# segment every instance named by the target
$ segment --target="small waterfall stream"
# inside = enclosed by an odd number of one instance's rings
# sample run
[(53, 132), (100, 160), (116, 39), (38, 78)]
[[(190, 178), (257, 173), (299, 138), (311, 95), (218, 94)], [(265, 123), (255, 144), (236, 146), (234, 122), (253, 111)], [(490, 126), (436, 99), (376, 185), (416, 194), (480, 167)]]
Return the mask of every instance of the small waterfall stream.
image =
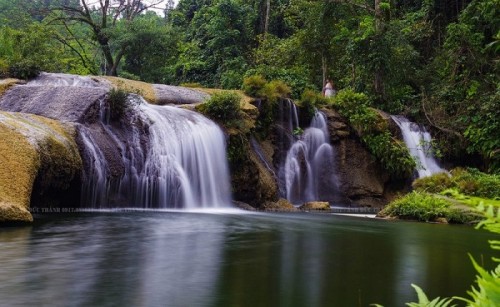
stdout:
[(322, 112), (317, 111), (311, 122), (311, 125), (303, 133), (292, 145), (287, 154), (283, 168), (283, 172), (285, 178), (286, 192), (286, 197), (292, 204), (298, 204), (309, 201), (327, 201), (332, 199), (336, 185), (334, 173), (334, 151), (329, 142), (329, 135), (325, 116)]
[(406, 117), (398, 115), (392, 115), (391, 117), (400, 128), (403, 136), (404, 141), (410, 152), (410, 153), (414, 158), (417, 163), (418, 178), (429, 176), (435, 173), (444, 172), (446, 171), (440, 167), (432, 152), (431, 143), (432, 138), (429, 132), (427, 132), (425, 128), (408, 120)]

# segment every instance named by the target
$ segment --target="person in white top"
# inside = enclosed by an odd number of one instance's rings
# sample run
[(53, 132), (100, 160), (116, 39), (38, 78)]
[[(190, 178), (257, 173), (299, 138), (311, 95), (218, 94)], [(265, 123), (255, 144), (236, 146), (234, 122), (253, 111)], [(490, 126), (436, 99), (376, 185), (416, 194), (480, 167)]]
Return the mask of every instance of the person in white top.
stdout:
[(334, 87), (333, 82), (329, 79), (327, 79), (327, 81), (323, 89), (323, 93), (324, 97), (331, 97), (335, 95), (336, 93), (336, 91)]

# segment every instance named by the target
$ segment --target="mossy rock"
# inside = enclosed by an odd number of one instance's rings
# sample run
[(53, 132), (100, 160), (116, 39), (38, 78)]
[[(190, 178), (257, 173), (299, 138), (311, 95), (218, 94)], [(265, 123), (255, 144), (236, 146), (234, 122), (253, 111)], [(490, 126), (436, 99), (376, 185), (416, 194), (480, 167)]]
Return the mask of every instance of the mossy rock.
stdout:
[(32, 219), (29, 209), (33, 191), (36, 181), (38, 192), (42, 193), (53, 188), (60, 190), (67, 189), (69, 182), (78, 177), (82, 167), (82, 163), (77, 146), (73, 137), (74, 130), (57, 121), (30, 114), (5, 112), (0, 112), (0, 166), (0, 205), (0, 221), (30, 222)]
[(267, 201), (261, 204), (260, 209), (264, 211), (279, 212), (294, 212), (299, 210), (294, 206), (287, 200), (282, 198), (280, 198), (277, 202)]
[(6, 78), (8, 79), (4, 79), (0, 80), (0, 96), (4, 94), (8, 89), (14, 85), (22, 83), (24, 83), (24, 81), (18, 79), (10, 78)]

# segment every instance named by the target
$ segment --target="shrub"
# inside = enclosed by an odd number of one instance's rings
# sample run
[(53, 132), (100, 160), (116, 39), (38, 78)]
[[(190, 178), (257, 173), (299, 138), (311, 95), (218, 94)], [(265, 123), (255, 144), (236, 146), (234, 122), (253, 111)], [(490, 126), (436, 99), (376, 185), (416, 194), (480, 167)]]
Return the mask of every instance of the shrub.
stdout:
[(452, 171), (452, 180), (454, 184), (459, 190), (461, 192), (465, 194), (494, 199), (500, 197), (500, 175), (491, 175), (483, 173), (476, 169), (472, 168), (462, 169), (464, 168), (457, 168)]
[(241, 96), (236, 93), (232, 92), (220, 92), (212, 95), (210, 99), (206, 102), (198, 107), (198, 110), (213, 119), (223, 123), (227, 125), (236, 120), (241, 119), (242, 115), (240, 110)]
[(350, 89), (343, 89), (338, 92), (331, 100), (331, 104), (341, 112), (345, 116), (349, 118), (360, 113), (367, 113), (369, 109), (368, 108), (371, 103), (369, 97), (363, 93), (357, 93)]
[(246, 95), (253, 97), (258, 97), (260, 91), (263, 89), (267, 82), (263, 76), (261, 75), (253, 75), (243, 79), (242, 89)]
[(28, 80), (28, 79), (32, 79), (36, 77), (40, 74), (40, 67), (36, 64), (32, 62), (27, 60), (23, 60), (10, 65), (8, 72), (9, 76), (14, 78)]
[(305, 110), (309, 117), (313, 117), (318, 107), (325, 106), (327, 103), (327, 99), (320, 94), (315, 91), (311, 90), (305, 90), (301, 97), (301, 98), (298, 104), (304, 110)]
[(447, 173), (438, 173), (431, 176), (420, 178), (415, 180), (412, 185), (415, 190), (424, 192), (423, 191), (431, 193), (438, 193), (446, 189), (453, 187), (453, 183), (450, 177)]
[(258, 95), (271, 103), (275, 103), (279, 98), (287, 98), (292, 90), (282, 81), (278, 80), (274, 80), (264, 85), (264, 87), (259, 91)]
[(450, 211), (447, 209), (452, 205), (448, 201), (428, 194), (427, 194), (414, 191), (392, 202), (381, 211), (381, 215), (394, 216), (415, 219), (421, 221), (431, 221), (441, 217), (447, 217)]
[(121, 89), (116, 89), (114, 88), (109, 92), (107, 101), (109, 108), (109, 112), (111, 120), (120, 120), (123, 116), (129, 107), (129, 103), (127, 99), (129, 93)]

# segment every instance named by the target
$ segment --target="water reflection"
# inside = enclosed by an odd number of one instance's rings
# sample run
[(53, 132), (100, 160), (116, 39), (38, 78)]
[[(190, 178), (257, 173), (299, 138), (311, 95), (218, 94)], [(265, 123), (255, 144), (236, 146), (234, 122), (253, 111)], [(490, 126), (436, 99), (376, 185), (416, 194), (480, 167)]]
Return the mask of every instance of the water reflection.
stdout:
[(486, 240), (490, 234), (464, 227), (389, 222), (311, 214), (261, 214), (143, 213), (95, 214), (48, 218), (32, 227), (0, 229), (0, 296), (5, 306), (321, 306), (366, 306), (374, 302), (392, 306), (402, 306), (404, 302), (416, 299), (410, 283), (416, 283), (433, 295), (447, 296), (463, 295), (474, 279), (474, 273), (466, 254), (468, 250), (477, 256), (488, 251)]

